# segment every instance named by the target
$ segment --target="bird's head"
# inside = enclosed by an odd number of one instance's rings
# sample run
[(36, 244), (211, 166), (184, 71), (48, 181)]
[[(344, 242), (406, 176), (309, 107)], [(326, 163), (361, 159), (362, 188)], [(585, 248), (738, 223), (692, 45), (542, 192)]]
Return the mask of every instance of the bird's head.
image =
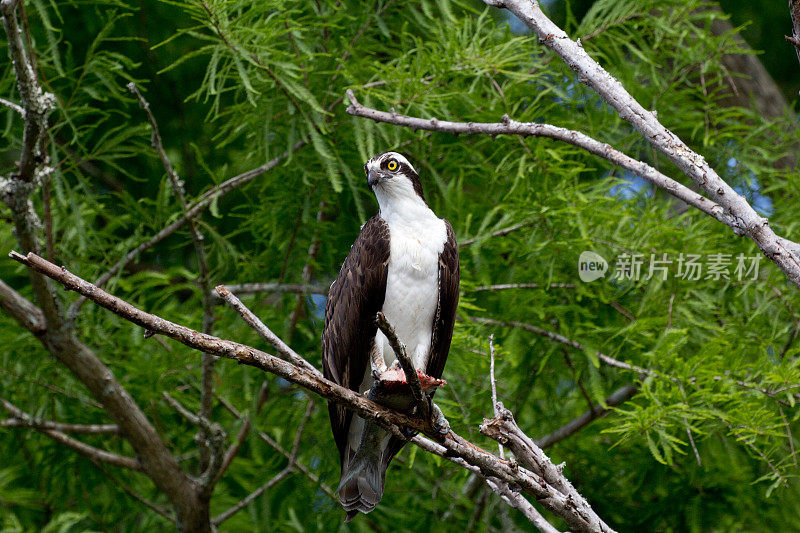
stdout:
[(386, 152), (370, 159), (364, 166), (368, 183), (373, 190), (382, 208), (391, 204), (400, 202), (425, 203), (421, 184), (419, 176), (409, 161), (402, 155), (396, 152)]

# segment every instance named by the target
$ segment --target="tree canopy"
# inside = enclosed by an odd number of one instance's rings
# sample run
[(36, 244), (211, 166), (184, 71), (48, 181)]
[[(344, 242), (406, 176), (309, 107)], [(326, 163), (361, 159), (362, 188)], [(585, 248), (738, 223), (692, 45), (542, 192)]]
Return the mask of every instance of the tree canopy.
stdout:
[[(497, 395), (527, 434), (536, 439), (604, 521), (619, 531), (790, 530), (800, 525), (797, 443), (800, 364), (798, 289), (755, 243), (628, 170), (565, 141), (514, 135), (462, 135), (405, 127), (347, 114), (349, 88), (363, 107), (400, 115), (468, 123), (544, 123), (585, 133), (699, 192), (687, 177), (510, 13), (469, 0), (400, 2), (211, 0), (56, 2), (30, 0), (14, 7), (41, 86), (56, 99), (28, 195), (41, 226), (20, 228), (21, 209), (8, 199), (0, 210), (0, 280), (46, 311), (26, 268), (4, 255), (23, 250), (26, 230), (40, 243), (42, 256), (93, 282), (129, 255), (131, 259), (105, 279), (105, 290), (165, 319), (271, 352), (271, 348), (209, 289), (215, 285), (269, 284), (237, 294), (282, 339), (318, 369), (325, 293), (364, 222), (378, 210), (361, 168), (372, 155), (391, 149), (405, 154), (418, 170), (430, 208), (451, 222), (461, 245), (461, 302), (452, 346), (437, 403), (458, 433), (492, 452), (498, 447), (476, 429), (492, 414), (489, 337), (495, 335)], [(384, 499), (375, 511), (346, 525), (335, 497), (339, 466), (323, 399), (284, 379), (225, 359), (218, 361), (142, 328), (55, 286), (67, 330), (96, 354), (145, 414), (183, 470), (198, 477), (209, 463), (210, 433), (181, 415), (175, 403), (206, 417), (227, 433), (223, 444), (242, 443), (210, 498), (211, 517), (219, 517), (271, 479), (275, 482), (220, 524), (221, 530), (534, 530), (524, 515), (506, 505), (478, 476), (408, 445), (388, 471)], [(599, 0), (586, 9), (559, 8), (561, 27), (667, 127), (699, 154), (785, 238), (798, 240), (797, 119), (790, 108), (777, 118), (729, 102), (741, 73), (722, 66), (725, 55), (752, 54), (734, 29), (716, 34), (711, 27), (728, 16), (700, 1)], [(57, 345), (10, 313), (0, 313), (0, 398), (31, 417), (0, 409), (0, 523), (3, 531), (151, 531), (175, 527), (157, 511), (171, 508), (163, 492), (143, 473), (78, 454), (31, 421), (112, 425), (107, 408), (59, 358)], [(25, 149), (25, 121), (16, 109), (0, 105), (4, 143), (0, 156), (1, 192)], [(133, 458), (132, 443), (110, 429), (75, 436), (88, 445)], [(21, 103), (14, 64), (0, 61), (0, 98)], [(582, 252), (608, 268), (599, 280), (581, 280)], [(152, 143), (153, 128), (130, 83), (140, 91), (159, 126), (160, 141)], [(152, 242), (191, 206), (198, 206), (190, 222)], [(581, 415), (591, 422), (573, 432), (553, 433)], [(153, 145), (161, 146), (176, 175), (171, 176)], [(792, 27), (786, 9), (785, 30), (771, 29), (776, 42)], [(565, 522), (538, 508), (557, 529)], [(201, 389), (214, 388), (204, 407)], [(4, 38), (0, 58), (12, 57)]]

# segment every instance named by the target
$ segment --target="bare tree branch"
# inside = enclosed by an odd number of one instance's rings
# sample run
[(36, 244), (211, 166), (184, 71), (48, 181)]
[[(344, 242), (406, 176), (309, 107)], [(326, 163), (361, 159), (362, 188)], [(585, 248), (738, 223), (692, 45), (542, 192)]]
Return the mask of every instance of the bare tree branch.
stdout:
[(487, 236), (483, 237), (477, 237), (465, 239), (459, 242), (459, 249), (476, 243), (492, 237), (496, 237), (505, 236), (519, 229), (533, 225), (533, 221), (527, 221), (521, 223), (515, 224), (509, 227), (498, 230)]
[(42, 157), (41, 144), (47, 131), (47, 116), (55, 107), (55, 96), (43, 91), (37, 77), (33, 63), (23, 41), (23, 33), (17, 20), (16, 9), (17, 2), (5, 2), (1, 3), (2, 19), (4, 28), (8, 38), (8, 46), (16, 76), (18, 89), (20, 94), (25, 122), (23, 138), (23, 146), (20, 156), (17, 178), (24, 183), (33, 183), (35, 176), (35, 172)]
[(26, 420), (19, 418), (12, 418), (0, 421), (0, 427), (13, 428), (28, 428), (40, 430), (52, 430), (67, 433), (102, 434), (119, 434), (119, 430), (118, 426), (111, 424), (74, 424), (64, 423), (46, 420)]
[(611, 412), (611, 407), (615, 407), (620, 405), (632, 397), (638, 392), (638, 388), (632, 384), (628, 384), (618, 389), (605, 399), (605, 403), (610, 408), (604, 408), (600, 405), (596, 405), (591, 409), (570, 421), (561, 427), (535, 441), (536, 445), (543, 449), (551, 446), (577, 433), (595, 419), (602, 417)]
[[(295, 461), (296, 468), (315, 484), (319, 486), (331, 499), (338, 503), (338, 499), (332, 488), (321, 481), (319, 477), (306, 466), (299, 461)], [(259, 438), (287, 459), (291, 458), (291, 453), (285, 449), (276, 441), (272, 437), (261, 431), (257, 431)], [(250, 418), (249, 416), (246, 417), (227, 401), (222, 398), (218, 397), (217, 398), (221, 405), (235, 417), (240, 420), (246, 420)]]
[[(543, 471), (536, 472), (502, 460), (478, 447), (451, 431), (442, 437), (432, 428), (430, 422), (388, 409), (372, 402), (356, 392), (319, 377), (312, 372), (249, 346), (211, 336), (171, 322), (141, 310), (34, 254), (22, 255), (12, 251), (11, 257), (59, 282), (65, 289), (76, 291), (116, 314), (155, 333), (162, 334), (200, 351), (207, 351), (280, 376), (325, 398), (344, 405), (363, 418), (373, 420), (399, 438), (407, 438), (400, 427), (406, 427), (441, 439), (442, 454), (458, 459), (480, 471), (482, 476), (493, 476), (503, 481), (517, 485), (577, 531), (611, 531), (585, 502), (576, 500), (574, 495), (564, 493), (545, 479), (551, 473)], [(559, 479), (559, 486), (569, 482)]]
[[(192, 203), (184, 213), (149, 239), (132, 250), (128, 252), (95, 281), (95, 285), (102, 286), (118, 273), (143, 252), (151, 248), (184, 226), (189, 220), (194, 218), (216, 199), (250, 182), (259, 176), (278, 166), (282, 161), (307, 144), (307, 140), (301, 140), (288, 150), (264, 164), (227, 180), (220, 184), (215, 186), (200, 196), (198, 200)], [(84, 297), (78, 297), (69, 308), (68, 317), (75, 318), (80, 308), (86, 300)]]
[(7, 400), (0, 398), (0, 404), (14, 417), (27, 423), (29, 425), (21, 427), (32, 427), (55, 441), (60, 443), (91, 459), (92, 459), (137, 471), (142, 471), (142, 464), (134, 458), (126, 457), (94, 447), (71, 437), (61, 431), (53, 429), (47, 429), (38, 427), (32, 416), (18, 408)]
[(551, 525), (534, 507), (530, 502), (521, 496), (518, 492), (514, 492), (509, 485), (493, 478), (487, 478), (486, 482), (490, 488), (511, 506), (523, 513), (532, 524), (543, 533), (559, 533), (558, 529)]
[(44, 332), (47, 328), (45, 317), (39, 308), (18, 293), (4, 282), (0, 279), (0, 306), (7, 314), (13, 318), (23, 327), (34, 334), (39, 334)]
[[(248, 295), (263, 293), (298, 293), (309, 294), (313, 293), (326, 295), (329, 290), (329, 286), (324, 284), (286, 283), (245, 283), (243, 284), (228, 284), (224, 285), (228, 291), (240, 297)], [(221, 296), (216, 298), (222, 300)]]
[(197, 436), (207, 439), (205, 445), (209, 451), (208, 462), (202, 465), (203, 458), (201, 454), (201, 473), (199, 481), (203, 498), (209, 498), (213, 491), (214, 483), (222, 466), (224, 458), (223, 451), (224, 444), (227, 437), (226, 433), (220, 425), (211, 421), (206, 418), (194, 413), (185, 407), (173, 397), (166, 392), (162, 392), (162, 395), (169, 405), (180, 415), (192, 424), (201, 429)]
[[(202, 329), (204, 333), (211, 334), (213, 330), (215, 305), (211, 283), (204, 236), (199, 227), (195, 218), (189, 218), (187, 222), (197, 258), (203, 310)], [(152, 130), (151, 144), (159, 156), (168, 176), (174, 193), (184, 213), (189, 209), (183, 182), (174, 169), (164, 149), (157, 122), (148, 102), (141, 94), (134, 82), (130, 82), (127, 87), (136, 97), (147, 116)], [(199, 416), (206, 419), (210, 419), (213, 405), (213, 381), (215, 357), (210, 354), (204, 353), (201, 363), (201, 398)], [(220, 458), (210, 458), (212, 451), (209, 445), (211, 436), (202, 429), (199, 436), (200, 464), (201, 471), (207, 469), (211, 461), (216, 461)]]
[(115, 476), (99, 462), (94, 461), (96, 466), (117, 485), (122, 488), (124, 492), (145, 506), (174, 524), (177, 525), (175, 517), (173, 513), (149, 500), (132, 489), (131, 487)]
[(22, 107), (17, 104), (6, 99), (0, 98), (0, 104), (10, 109), (19, 114), (24, 118), (25, 116), (25, 111)]
[(288, 476), (294, 471), (300, 442), (307, 422), (314, 408), (314, 402), (310, 399), (307, 404), (305, 412), (296, 432), (289, 458), (289, 464), (280, 472), (275, 476), (235, 505), (230, 508), (213, 519), (212, 523), (217, 526), (248, 505), (270, 488)]
[(567, 505), (571, 507), (572, 512), (584, 516), (588, 527), (595, 531), (607, 531), (611, 529), (595, 515), (588, 503), (562, 474), (563, 465), (555, 466), (539, 447), (519, 429), (510, 411), (506, 409), (500, 403), (498, 407), (499, 415), (492, 419), (484, 422), (481, 426), (481, 432), (486, 435), (509, 447), (518, 461), (533, 471), (541, 472), (544, 480), (566, 497)]
[(293, 473), (293, 464), (290, 464), (277, 474), (234, 506), (212, 519), (212, 523), (217, 526), (251, 503), (269, 489)]
[[(490, 359), (490, 374), (491, 396), (492, 408), (495, 416), (498, 416), (498, 408), (496, 384), (495, 373), (495, 357), (494, 334), (490, 334), (489, 337)], [(505, 455), (502, 444), (498, 444), (499, 450), (499, 455), (501, 459), (505, 459)], [(494, 489), (490, 482), (490, 486), (494, 491)]]
[(515, 283), (511, 284), (496, 284), (476, 287), (469, 292), (475, 292), (498, 291), (516, 289), (548, 289), (559, 288), (574, 289), (577, 285), (570, 283), (551, 283), (547, 284), (533, 283)]
[[(349, 114), (366, 118), (379, 122), (383, 122), (411, 128), (459, 134), (484, 134), (494, 136), (503, 134), (552, 138), (576, 146), (605, 159), (641, 177), (675, 197), (707, 214), (732, 228), (740, 236), (745, 230), (739, 219), (725, 213), (723, 207), (695, 192), (665, 175), (649, 165), (630, 157), (606, 143), (598, 141), (581, 132), (541, 123), (522, 123), (511, 120), (506, 114), (501, 123), (453, 122), (434, 118), (425, 119), (380, 111), (363, 106), (356, 99), (352, 90), (348, 89), (347, 94), (351, 104), (346, 110)], [(461, 246), (473, 243), (466, 240)]]
[(251, 426), (251, 418), (248, 416), (243, 419), (239, 430), (232, 443), (225, 452), (220, 467), (211, 482), (211, 485), (214, 486), (220, 481), (238, 453), (248, 434)]
[[(762, 253), (776, 264), (796, 286), (800, 287), (800, 255), (795, 247), (786, 245), (785, 239), (778, 237), (770, 227), (767, 219), (760, 216), (745, 199), (717, 174), (702, 156), (693, 151), (676, 135), (661, 124), (655, 113), (647, 110), (632, 97), (619, 82), (590, 57), (579, 42), (574, 41), (545, 15), (536, 2), (529, 0), (484, 0), (485, 4), (507, 9), (521, 20), (539, 37), (539, 41), (558, 55), (578, 76), (578, 80), (594, 90), (647, 140), (654, 148), (662, 153), (705, 192), (709, 200), (723, 209), (715, 209), (716, 218), (749, 237), (757, 244)], [(665, 188), (676, 197), (675, 191)]]
[(239, 313), (244, 320), (249, 325), (267, 342), (277, 349), (280, 354), (287, 360), (296, 365), (313, 374), (317, 377), (322, 377), (322, 373), (295, 352), (276, 335), (251, 311), (234, 295), (224, 286), (221, 285), (216, 287), (217, 294)]

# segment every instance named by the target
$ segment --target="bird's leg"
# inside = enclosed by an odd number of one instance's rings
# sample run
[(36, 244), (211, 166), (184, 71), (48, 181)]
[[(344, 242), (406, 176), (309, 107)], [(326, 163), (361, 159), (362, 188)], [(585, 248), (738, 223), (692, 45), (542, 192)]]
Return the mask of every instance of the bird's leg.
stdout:
[(383, 339), (376, 338), (371, 350), (370, 357), (371, 366), (373, 378), (378, 382), (381, 378), (382, 374), (388, 370), (383, 355)]

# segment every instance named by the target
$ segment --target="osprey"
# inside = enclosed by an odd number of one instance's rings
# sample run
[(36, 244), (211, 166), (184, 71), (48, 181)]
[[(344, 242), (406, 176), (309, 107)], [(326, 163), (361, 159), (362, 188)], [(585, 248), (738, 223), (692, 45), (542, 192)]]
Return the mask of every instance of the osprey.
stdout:
[[(329, 292), (325, 312), (325, 324), (322, 339), (323, 372), (326, 378), (360, 393), (370, 391), (376, 377), (380, 378), (397, 358), (384, 334), (378, 330), (375, 319), (377, 313), (382, 311), (395, 330), (417, 370), (435, 378), (441, 376), (449, 350), (459, 295), (459, 259), (455, 235), (449, 222), (436, 216), (425, 201), (418, 174), (406, 158), (395, 152), (388, 152), (372, 158), (364, 166), (369, 186), (373, 189), (379, 204), (379, 212), (364, 224)], [(374, 509), (382, 496), (388, 464), (406, 443), (370, 421), (366, 421), (340, 405), (329, 402), (329, 412), (333, 434), (341, 459), (340, 502), (346, 511), (348, 522), (359, 512), (367, 513)]]

